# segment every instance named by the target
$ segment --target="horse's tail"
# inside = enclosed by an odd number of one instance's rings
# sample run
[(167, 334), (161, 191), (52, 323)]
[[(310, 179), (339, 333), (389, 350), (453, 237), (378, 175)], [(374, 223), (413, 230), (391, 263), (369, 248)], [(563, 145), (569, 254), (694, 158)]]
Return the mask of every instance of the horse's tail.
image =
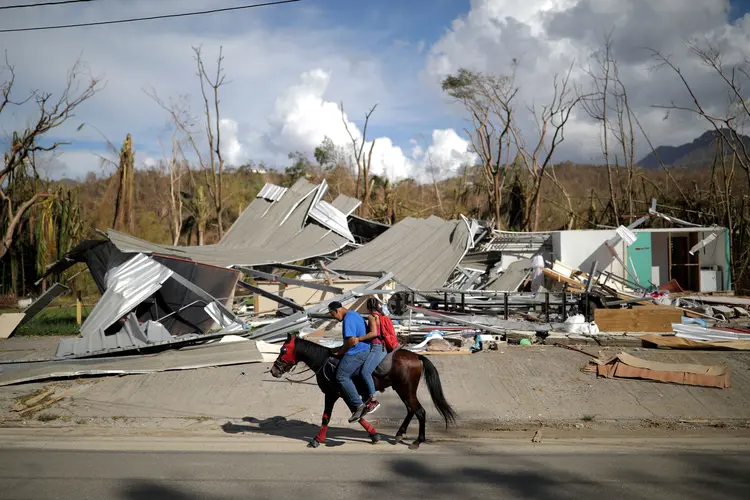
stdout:
[(419, 358), (422, 362), (427, 385), (431, 398), (438, 411), (444, 419), (446, 424), (446, 429), (450, 424), (454, 424), (457, 418), (457, 414), (445, 398), (442, 387), (438, 371), (432, 362), (425, 356), (419, 354)]

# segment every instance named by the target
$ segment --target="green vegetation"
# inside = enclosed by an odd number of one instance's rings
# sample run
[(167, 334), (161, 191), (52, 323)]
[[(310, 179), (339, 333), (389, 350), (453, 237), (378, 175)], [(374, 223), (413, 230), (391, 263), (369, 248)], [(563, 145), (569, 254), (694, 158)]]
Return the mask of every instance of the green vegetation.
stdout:
[[(38, 314), (37, 316), (27, 323), (21, 326), (15, 331), (14, 336), (38, 336), (51, 335), (55, 336), (74, 335), (78, 335), (80, 328), (76, 321), (76, 311), (75, 306), (56, 307), (52, 306)], [(82, 315), (84, 321), (89, 312), (85, 307)], [(0, 310), (0, 312), (19, 312), (16, 310)]]

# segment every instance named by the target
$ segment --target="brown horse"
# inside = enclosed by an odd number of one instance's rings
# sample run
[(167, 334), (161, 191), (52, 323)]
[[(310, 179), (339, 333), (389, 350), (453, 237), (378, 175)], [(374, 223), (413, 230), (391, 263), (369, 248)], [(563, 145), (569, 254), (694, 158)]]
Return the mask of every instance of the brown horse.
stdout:
[[(417, 416), (419, 423), (419, 436), (408, 448), (418, 450), (419, 444), (425, 442), (425, 411), (417, 397), (417, 390), (423, 371), (429, 392), (435, 406), (445, 421), (446, 427), (456, 420), (457, 415), (445, 399), (437, 369), (426, 357), (407, 350), (398, 349), (393, 354), (391, 367), (387, 374), (380, 376), (374, 374), (376, 389), (382, 392), (390, 386), (394, 389), (406, 406), (407, 414), (395, 437), (397, 443), (402, 441), (413, 416)], [(308, 447), (316, 448), (325, 441), (328, 424), (336, 401), (342, 396), (333, 371), (325, 368), (333, 354), (331, 349), (290, 334), (281, 349), (280, 354), (271, 368), (272, 377), (279, 378), (298, 363), (303, 363), (316, 373), (317, 384), (326, 397), (321, 428), (317, 436), (310, 441)], [(374, 445), (381, 440), (374, 427), (363, 418), (358, 421), (368, 433)]]

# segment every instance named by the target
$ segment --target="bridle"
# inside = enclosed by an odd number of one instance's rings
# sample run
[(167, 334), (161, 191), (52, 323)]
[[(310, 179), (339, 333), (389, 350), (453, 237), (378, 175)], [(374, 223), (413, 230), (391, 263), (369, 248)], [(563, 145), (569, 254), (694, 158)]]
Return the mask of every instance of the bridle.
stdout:
[[(291, 353), (291, 360), (284, 359), (288, 352), (287, 345), (283, 345), (280, 351), (280, 355), (274, 362), (273, 366), (282, 374), (290, 373), (298, 363), (295, 356)], [(326, 367), (327, 362), (322, 364), (320, 368), (307, 378), (299, 380), (293, 380), (288, 377), (284, 378), (291, 383), (303, 383), (317, 376)], [(309, 367), (305, 371), (311, 371)]]

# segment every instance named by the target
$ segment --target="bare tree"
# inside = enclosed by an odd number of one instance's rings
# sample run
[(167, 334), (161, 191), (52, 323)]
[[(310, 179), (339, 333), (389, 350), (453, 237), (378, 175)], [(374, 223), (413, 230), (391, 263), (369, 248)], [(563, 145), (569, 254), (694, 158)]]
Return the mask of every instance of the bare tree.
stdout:
[(362, 200), (362, 204), (360, 207), (360, 215), (363, 217), (369, 217), (369, 203), (372, 186), (369, 180), (372, 156), (376, 140), (373, 140), (370, 144), (369, 150), (366, 155), (364, 150), (367, 142), (367, 131), (370, 118), (379, 104), (375, 104), (365, 115), (365, 120), (361, 138), (357, 139), (351, 131), (345, 114), (343, 101), (340, 106), (342, 121), (352, 143), (352, 153), (357, 168), (356, 185), (355, 191), (357, 198)]
[[(462, 68), (454, 75), (447, 76), (442, 82), (442, 89), (463, 105), (470, 115), (472, 129), (465, 129), (471, 140), (473, 151), (478, 155), (484, 179), (488, 187), (490, 212), (498, 229), (502, 227), (501, 216), (502, 194), (506, 179), (506, 167), (510, 162), (511, 141), (516, 135), (513, 122), (513, 101), (518, 91), (515, 82), (514, 74), (510, 76), (499, 76), (474, 72)], [(502, 164), (505, 155), (505, 165)]]
[(585, 96), (575, 94), (569, 84), (570, 75), (572, 70), (572, 64), (565, 76), (560, 80), (556, 74), (553, 84), (554, 91), (551, 103), (541, 107), (541, 111), (537, 113), (536, 109), (533, 105), (531, 110), (537, 123), (538, 129), (538, 138), (533, 150), (529, 150), (521, 139), (516, 141), (519, 151), (524, 158), (529, 173), (532, 180), (532, 196), (527, 199), (526, 217), (525, 218), (527, 226), (533, 231), (538, 231), (541, 196), (541, 191), (546, 170), (552, 163), (552, 159), (556, 149), (564, 140), (564, 129), (574, 108)]
[(208, 168), (204, 168), (209, 193), (213, 201), (218, 227), (219, 239), (223, 236), (224, 231), (223, 224), (223, 213), (224, 209), (223, 186), (224, 159), (221, 152), (220, 106), (219, 91), (221, 86), (225, 84), (225, 75), (222, 68), (223, 56), (223, 50), (220, 46), (215, 75), (212, 79), (205, 67), (200, 47), (193, 47), (197, 68), (197, 73), (200, 80), (201, 93), (204, 101), (204, 111), (206, 119), (206, 131), (209, 148), (209, 159)]
[(50, 131), (60, 126), (73, 116), (77, 107), (90, 98), (101, 88), (100, 80), (88, 77), (85, 82), (81, 82), (80, 75), (84, 69), (80, 61), (76, 62), (67, 75), (66, 86), (58, 98), (54, 100), (52, 94), (35, 90), (22, 101), (13, 101), (12, 94), (16, 76), (13, 66), (8, 62), (6, 53), (6, 63), (3, 73), (7, 72), (9, 76), (0, 85), (0, 115), (10, 106), (19, 106), (32, 100), (36, 106), (35, 115), (24, 130), (14, 132), (8, 139), (8, 148), (4, 154), (3, 164), (0, 170), (0, 225), (4, 230), (0, 237), (0, 259), (11, 249), (19, 225), (25, 213), (37, 202), (53, 195), (48, 193), (40, 192), (35, 189), (31, 191), (13, 190), (17, 182), (27, 175), (27, 169), (31, 169), (36, 179), (35, 153), (43, 151), (52, 151), (67, 143), (57, 141), (45, 146), (40, 144), (42, 138)]
[[(750, 188), (750, 142), (743, 133), (743, 129), (750, 117), (750, 105), (743, 96), (744, 88), (750, 81), (750, 62), (747, 58), (727, 64), (721, 52), (708, 42), (701, 44), (689, 42), (688, 46), (692, 53), (724, 83), (727, 98), (725, 111), (714, 112), (703, 104), (679, 66), (668, 57), (656, 50), (652, 50), (653, 57), (657, 60), (657, 68), (669, 68), (676, 74), (690, 98), (691, 104), (678, 105), (673, 101), (668, 105), (655, 105), (655, 107), (667, 110), (667, 118), (672, 110), (686, 111), (703, 119), (713, 128), (717, 143), (716, 157), (712, 169), (712, 188), (719, 188), (719, 196), (724, 205), (722, 211), (732, 238), (732, 271), (737, 288), (747, 287), (748, 271), (750, 267), (750, 253), (747, 243), (750, 232), (750, 218), (747, 213), (747, 196), (738, 196)], [(734, 172), (736, 164), (746, 172), (746, 188), (740, 188), (735, 192)], [(722, 179), (721, 185), (715, 179), (717, 162), (721, 165)], [(683, 192), (683, 197), (688, 206), (692, 205), (691, 201)], [(727, 157), (731, 158), (731, 167), (726, 167)], [(714, 204), (716, 210), (716, 193), (712, 193)]]
[(734, 65), (730, 68), (726, 68), (720, 51), (709, 44), (702, 46), (692, 42), (688, 47), (705, 65), (713, 69), (718, 76), (725, 82), (728, 91), (729, 111), (723, 116), (717, 116), (708, 112), (701, 102), (679, 67), (668, 57), (653, 49), (652, 54), (658, 62), (658, 67), (668, 67), (676, 73), (690, 96), (694, 106), (684, 106), (678, 105), (673, 102), (669, 105), (656, 105), (655, 107), (671, 110), (680, 110), (689, 112), (702, 118), (708, 122), (731, 150), (740, 165), (746, 172), (749, 186), (750, 184), (750, 153), (737, 124), (742, 125), (750, 116), (750, 107), (742, 93), (742, 78), (750, 84), (750, 62), (746, 59), (741, 63)]
[[(214, 75), (209, 74), (204, 63), (201, 47), (193, 47), (204, 107), (206, 142), (208, 146), (208, 154), (204, 154), (197, 138), (200, 128), (190, 109), (187, 96), (181, 96), (177, 99), (166, 102), (160, 98), (154, 89), (144, 90), (158, 105), (168, 113), (175, 125), (182, 132), (185, 141), (189, 146), (205, 176), (205, 182), (217, 222), (219, 237), (223, 237), (224, 229), (223, 215), (225, 199), (223, 187), (224, 173), (224, 160), (221, 150), (220, 88), (227, 83), (223, 68), (223, 52), (220, 48)], [(203, 194), (201, 199), (206, 199)]]
[(182, 186), (182, 176), (187, 168), (177, 130), (172, 133), (171, 152), (168, 158), (162, 145), (163, 160), (161, 162), (162, 171), (166, 171), (169, 181), (169, 192), (167, 198), (167, 212), (172, 240), (172, 244), (176, 246), (179, 242), (181, 234), (183, 218), (183, 200), (180, 194)]
[(604, 50), (593, 54), (593, 69), (590, 64), (586, 71), (591, 79), (591, 91), (585, 99), (581, 93), (581, 105), (591, 118), (600, 123), (602, 132), (601, 138), (602, 150), (607, 170), (607, 177), (614, 214), (615, 223), (619, 226), (619, 214), (609, 149), (609, 139), (610, 127), (608, 115), (610, 103), (612, 72), (612, 67), (617, 65), (612, 59), (611, 50), (611, 34), (607, 34), (605, 41)]

